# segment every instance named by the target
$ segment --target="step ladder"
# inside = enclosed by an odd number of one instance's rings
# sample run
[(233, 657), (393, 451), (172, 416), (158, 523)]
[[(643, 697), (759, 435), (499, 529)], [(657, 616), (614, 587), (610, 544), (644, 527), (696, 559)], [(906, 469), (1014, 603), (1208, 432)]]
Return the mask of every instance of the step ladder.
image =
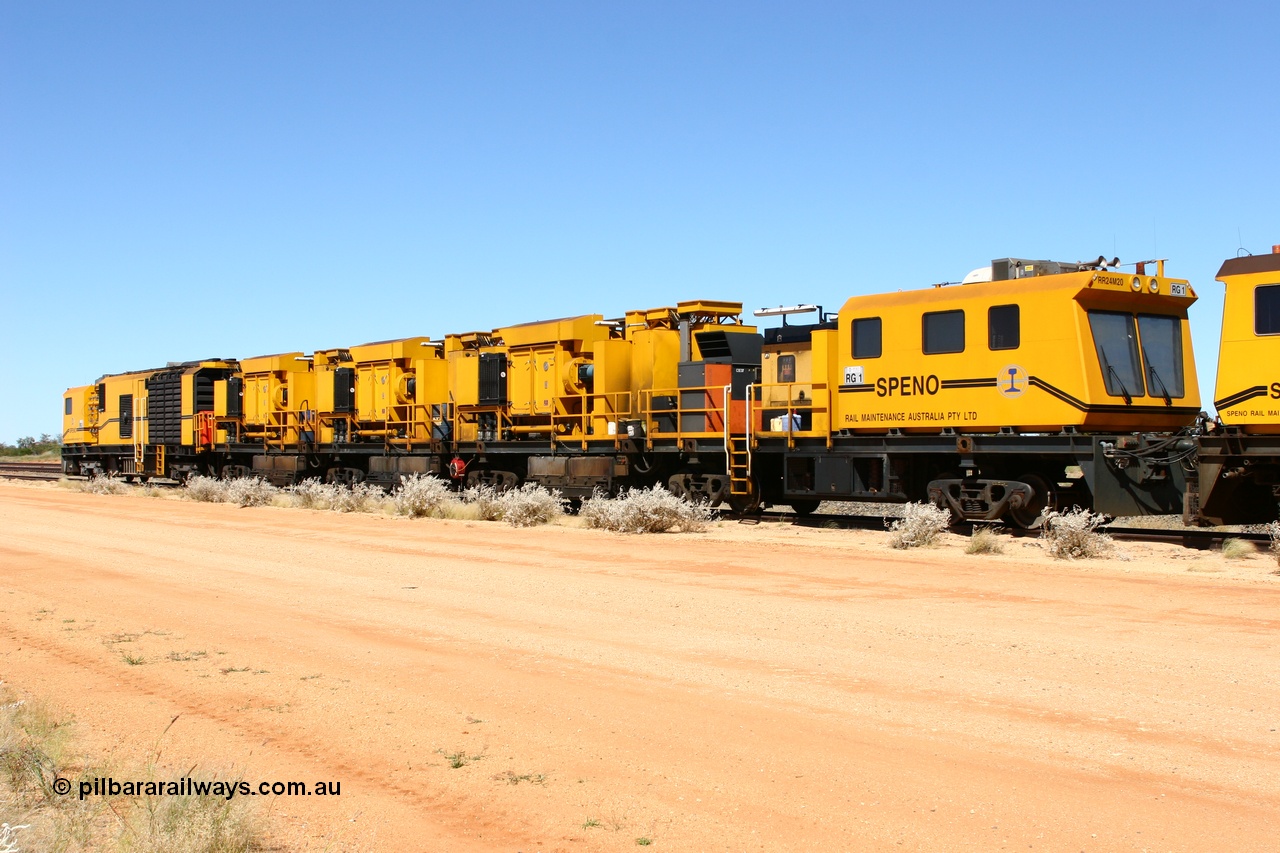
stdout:
[(98, 434), (98, 425), (99, 417), (103, 403), (100, 399), (98, 390), (100, 386), (95, 385), (89, 395), (86, 405), (86, 418), (90, 434), (96, 439)]
[(147, 420), (146, 413), (148, 398), (145, 380), (135, 380), (133, 400), (132, 437), (134, 460), (134, 472), (139, 475), (143, 474), (145, 469), (146, 439), (144, 432)]
[(730, 436), (727, 440), (728, 471), (730, 480), (730, 494), (735, 495), (747, 495), (751, 493), (750, 472), (750, 450), (745, 436)]
[(735, 435), (731, 429), (732, 385), (725, 385), (723, 391), (724, 413), (723, 419), (726, 460), (726, 470), (729, 476), (731, 495), (746, 496), (753, 494), (753, 485), (751, 479), (751, 438), (753, 390), (752, 384), (747, 387), (745, 410), (745, 432)]

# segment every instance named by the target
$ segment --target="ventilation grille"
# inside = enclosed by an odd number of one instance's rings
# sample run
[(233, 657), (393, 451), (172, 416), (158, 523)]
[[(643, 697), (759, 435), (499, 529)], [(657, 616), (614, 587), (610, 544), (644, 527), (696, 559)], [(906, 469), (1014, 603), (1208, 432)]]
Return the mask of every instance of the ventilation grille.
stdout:
[[(149, 444), (181, 445), (182, 395), (182, 373), (177, 373), (156, 374), (147, 380), (148, 397), (147, 408)], [(210, 397), (210, 409), (212, 401)]]

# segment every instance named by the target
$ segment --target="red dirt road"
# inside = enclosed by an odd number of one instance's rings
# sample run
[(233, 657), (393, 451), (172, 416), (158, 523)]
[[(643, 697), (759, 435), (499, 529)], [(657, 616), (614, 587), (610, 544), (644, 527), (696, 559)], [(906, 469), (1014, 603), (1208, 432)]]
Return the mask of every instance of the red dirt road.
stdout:
[(1058, 563), (1033, 544), (1011, 543), (1007, 556), (967, 557), (959, 545), (907, 553), (888, 551), (880, 534), (724, 524), (705, 534), (626, 537), (563, 527), (517, 530), (491, 523), (428, 521), (80, 494), (49, 486), (0, 484), (0, 679), (74, 717), (79, 747), (118, 766), (140, 766), (154, 750), (176, 779), (191, 766), (257, 781), (340, 781), (340, 798), (266, 797), (255, 799), (285, 849), (468, 851), (632, 851), (640, 837), (667, 851), (989, 851), (1259, 851), (1280, 849), (1280, 582), (1268, 557), (1226, 567), (1220, 557), (1155, 546), (1130, 546), (1131, 562)]

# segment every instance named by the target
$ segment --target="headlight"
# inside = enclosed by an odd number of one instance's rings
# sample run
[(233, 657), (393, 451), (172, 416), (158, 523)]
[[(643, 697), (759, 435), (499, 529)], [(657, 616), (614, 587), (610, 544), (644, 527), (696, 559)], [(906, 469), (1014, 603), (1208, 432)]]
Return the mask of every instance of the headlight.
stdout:
[(1148, 286), (1151, 293), (1159, 293), (1159, 284), (1156, 278), (1151, 278)]
[(1141, 282), (1139, 276), (1134, 276), (1131, 282), (1131, 286), (1133, 291), (1137, 292), (1141, 290)]

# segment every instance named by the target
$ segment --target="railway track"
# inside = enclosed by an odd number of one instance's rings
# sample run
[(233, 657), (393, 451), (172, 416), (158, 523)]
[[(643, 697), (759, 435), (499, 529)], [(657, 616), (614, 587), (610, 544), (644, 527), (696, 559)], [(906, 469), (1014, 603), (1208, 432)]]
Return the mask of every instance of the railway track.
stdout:
[[(1238, 539), (1266, 546), (1272, 538), (1266, 533), (1227, 531), (1215, 528), (1146, 528), (1115, 526), (1104, 526), (1098, 530), (1118, 540), (1167, 542), (1198, 550), (1206, 550), (1220, 544), (1227, 539)], [(841, 529), (885, 530), (894, 518), (868, 515), (815, 514), (803, 517), (783, 512), (766, 512), (752, 519), (764, 523), (789, 523), (799, 527)], [(1016, 537), (1039, 537), (1039, 530), (1024, 530), (1005, 526), (1000, 530)], [(969, 524), (959, 524), (952, 527), (952, 531), (964, 535), (970, 534), (974, 526)]]
[(1114, 538), (1129, 541), (1155, 541), (1170, 542), (1194, 549), (1205, 550), (1220, 544), (1228, 539), (1238, 539), (1263, 545), (1270, 544), (1271, 538), (1267, 533), (1236, 532), (1199, 528), (1161, 529), (1112, 527), (1108, 526), (1100, 529)]
[[(1245, 540), (1264, 546), (1271, 541), (1268, 533), (1234, 532), (1211, 528), (1143, 528), (1107, 526), (1099, 529), (1117, 539), (1127, 541), (1156, 541), (1173, 543), (1200, 550), (1209, 549), (1229, 538)], [(885, 530), (894, 518), (873, 515), (817, 514), (801, 516), (788, 512), (767, 512), (738, 518), (742, 523), (785, 523), (799, 527), (841, 529)], [(0, 479), (8, 479), (56, 481), (63, 477), (60, 462), (0, 462)], [(1001, 529), (1016, 537), (1038, 537), (1039, 531), (1007, 528)], [(952, 531), (965, 535), (971, 533), (972, 525), (963, 524), (952, 527)], [(161, 481), (155, 485), (175, 485)]]
[(0, 462), (0, 478), (28, 480), (59, 480), (62, 476), (62, 468), (60, 462)]

